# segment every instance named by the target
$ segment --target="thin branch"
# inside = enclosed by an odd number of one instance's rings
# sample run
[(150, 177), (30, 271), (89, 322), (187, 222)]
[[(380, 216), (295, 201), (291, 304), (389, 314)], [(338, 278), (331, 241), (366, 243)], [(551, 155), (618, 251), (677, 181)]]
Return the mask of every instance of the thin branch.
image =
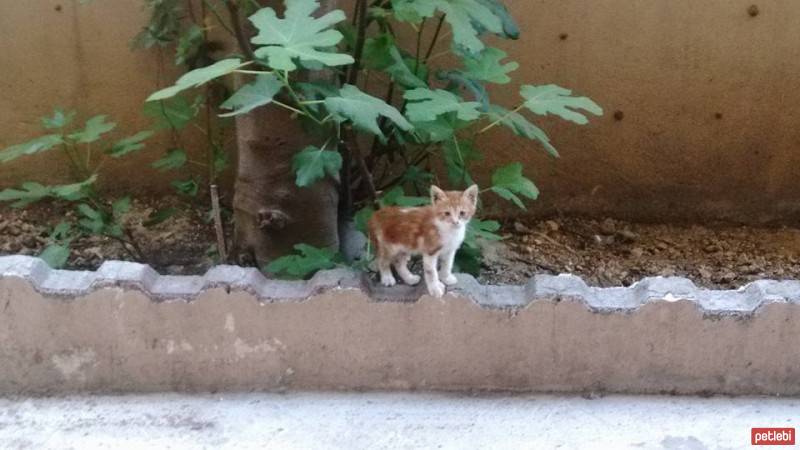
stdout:
[(212, 203), (212, 212), (215, 226), (215, 230), (217, 241), (217, 249), (221, 262), (227, 262), (227, 252), (224, 231), (221, 214), (219, 199), (218, 187), (215, 183), (210, 186), (211, 201)]
[(242, 25), (241, 18), (239, 12), (239, 8), (236, 0), (225, 0), (225, 4), (228, 10), (233, 29), (233, 33), (236, 38), (238, 45), (240, 49), (247, 59), (255, 62), (256, 58), (253, 51), (248, 37)]
[(374, 182), (372, 175), (367, 166), (355, 134), (348, 126), (343, 131), (346, 143), (350, 148), (351, 153), (357, 164), (360, 172), (367, 187), (371, 200), (375, 201), (378, 197)]
[(365, 42), (366, 30), (368, 24), (367, 15), (367, 0), (357, 0), (357, 4), (356, 6), (359, 19), (358, 23), (357, 36), (353, 57), (354, 61), (350, 68), (347, 79), (347, 83), (354, 85), (357, 81)]
[[(226, 24), (216, 9), (216, 7), (207, 0), (203, 0), (204, 7), (210, 10), (219, 23), (227, 32), (233, 36), (235, 36), (235, 32)], [(202, 27), (205, 28), (205, 22)], [(236, 0), (231, 0), (234, 1)]]
[(422, 38), (426, 21), (424, 17), (421, 23), (417, 34), (417, 38), (415, 54), (415, 59), (414, 74), (417, 75), (420, 65), (420, 57)]
[(502, 122), (506, 119), (512, 114), (517, 112), (523, 108), (525, 105), (524, 103), (511, 110), (506, 113), (477, 132), (476, 134), (481, 134), (487, 131)]
[(443, 24), (446, 14), (443, 14), (439, 19), (434, 35), (432, 39), (429, 47), (425, 55), (423, 62), (426, 63), (431, 56), (431, 54), (439, 37)]

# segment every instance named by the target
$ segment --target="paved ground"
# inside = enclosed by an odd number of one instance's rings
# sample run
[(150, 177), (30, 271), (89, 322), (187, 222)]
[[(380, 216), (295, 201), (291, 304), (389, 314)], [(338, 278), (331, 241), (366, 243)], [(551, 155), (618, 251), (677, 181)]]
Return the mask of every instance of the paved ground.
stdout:
[(762, 398), (711, 398), (611, 396), (593, 399), (553, 396), (474, 396), (439, 394), (394, 394), (292, 393), (282, 394), (89, 396), (46, 399), (0, 399), (0, 448), (112, 449), (167, 448), (371, 449), (418, 448), (544, 449), (551, 448), (610, 449), (697, 449), (748, 448), (750, 428), (756, 426), (796, 427), (800, 421), (800, 399)]

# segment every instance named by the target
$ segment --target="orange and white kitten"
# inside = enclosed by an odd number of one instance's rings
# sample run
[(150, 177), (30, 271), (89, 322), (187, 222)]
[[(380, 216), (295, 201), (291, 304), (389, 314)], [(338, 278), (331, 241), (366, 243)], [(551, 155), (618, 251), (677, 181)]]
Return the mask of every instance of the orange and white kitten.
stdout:
[[(411, 256), (422, 254), (425, 280), (429, 294), (435, 297), (441, 297), (445, 291), (445, 285), (453, 285), (458, 281), (452, 273), (452, 268), (455, 255), (464, 240), (467, 225), (476, 211), (478, 192), (478, 185), (473, 185), (464, 191), (444, 191), (433, 185), (430, 190), (432, 205), (423, 207), (389, 207), (381, 209), (374, 213), (368, 224), (370, 237), (375, 249), (377, 264), (383, 286), (391, 286), (397, 284), (391, 269), (392, 264), (397, 273), (406, 284), (415, 285), (420, 281), (420, 277), (411, 273), (407, 266)], [(441, 267), (437, 272), (437, 263), (441, 259)]]

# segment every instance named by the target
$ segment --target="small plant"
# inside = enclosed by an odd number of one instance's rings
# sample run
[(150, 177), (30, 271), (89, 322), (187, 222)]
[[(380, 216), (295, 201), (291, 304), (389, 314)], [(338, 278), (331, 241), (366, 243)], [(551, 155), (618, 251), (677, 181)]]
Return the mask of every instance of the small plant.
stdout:
[[(170, 133), (172, 144), (162, 159), (153, 163), (153, 167), (161, 171), (172, 171), (176, 174), (190, 172), (189, 176), (174, 180), (171, 184), (179, 195), (196, 199), (204, 186), (208, 196), (209, 202), (208, 222), (214, 222), (218, 241), (213, 252), (219, 260), (227, 259), (222, 216), (224, 212), (219, 205), (218, 178), (229, 165), (224, 143), (224, 129), (228, 122), (223, 120), (215, 120), (219, 104), (228, 94), (226, 87), (219, 83), (208, 83), (203, 92), (192, 97), (178, 96), (159, 102), (147, 102), (143, 113), (155, 121), (157, 130), (163, 130)], [(213, 63), (210, 54), (219, 48), (220, 44), (209, 38), (207, 24), (211, 15), (219, 18), (218, 3), (206, 0), (196, 6), (191, 0), (146, 0), (145, 4), (150, 13), (150, 20), (132, 41), (132, 47), (138, 49), (164, 48), (171, 45), (175, 47), (174, 63), (189, 70)], [(193, 161), (188, 158), (183, 140), (187, 127), (202, 134), (206, 141), (205, 157), (200, 161)], [(189, 167), (203, 171), (188, 170)]]
[(90, 234), (104, 236), (116, 240), (131, 257), (138, 261), (144, 260), (145, 256), (129, 228), (125, 226), (123, 218), (131, 206), (131, 197), (107, 198), (94, 188), (102, 168), (107, 162), (122, 158), (144, 148), (144, 142), (152, 135), (152, 131), (142, 131), (131, 136), (112, 141), (106, 139), (108, 134), (116, 128), (116, 124), (108, 121), (106, 116), (100, 115), (89, 118), (81, 128), (73, 126), (75, 112), (56, 109), (51, 116), (40, 119), (46, 134), (24, 143), (15, 145), (0, 151), (0, 163), (6, 163), (21, 157), (38, 154), (45, 155), (57, 149), (68, 159), (76, 182), (62, 185), (47, 185), (32, 181), (24, 182), (17, 188), (11, 188), (0, 191), (0, 201), (11, 202), (11, 207), (20, 208), (43, 199), (48, 198), (66, 202), (75, 206), (78, 217), (76, 224), (61, 222), (50, 235), (50, 244), (40, 256), (55, 268), (61, 267), (67, 262), (70, 244), (77, 234)]
[[(245, 114), (259, 107), (281, 108), (302, 122), (318, 143), (298, 151), (292, 160), (296, 186), (307, 187), (328, 176), (338, 181), (340, 202), (345, 210), (340, 214), (353, 219), (360, 230), (377, 205), (425, 205), (428, 187), (442, 168), (451, 187), (457, 189), (473, 183), (471, 168), (483, 158), (486, 133), (500, 126), (537, 143), (554, 158), (559, 154), (544, 131), (529, 120), (531, 116), (556, 116), (579, 125), (588, 123), (587, 114), (601, 115), (604, 111), (588, 97), (574, 96), (570, 90), (554, 85), (522, 85), (519, 102), (511, 107), (493, 103), (488, 85), (501, 86), (511, 82), (509, 74), (519, 67), (502, 50), (486, 46), (484, 38), (490, 35), (516, 40), (520, 31), (506, 8), (499, 0), (356, 0), (353, 18), (348, 19), (341, 9), (318, 15), (318, 0), (287, 0), (283, 18), (272, 7), (256, 8), (251, 1), (203, 1), (215, 12), (221, 4), (231, 13), (227, 22), (215, 13), (218, 24), (236, 38), (241, 52), (188, 72), (169, 87), (150, 95), (149, 102), (162, 102), (231, 74), (252, 79), (220, 105), (226, 116)], [(524, 200), (535, 200), (540, 193), (517, 161), (494, 169), (490, 185), (484, 190), (525, 210)], [(306, 245), (297, 247), (299, 252), (271, 263), (267, 270), (302, 277), (343, 260), (335, 249), (317, 249)], [(479, 267), (479, 238), (497, 239), (498, 222), (475, 220), (469, 226), (467, 238), (457, 261), (461, 269), (475, 272)], [(249, 20), (257, 34), (247, 37), (240, 23), (239, 8), (251, 8)], [(181, 34), (173, 27), (160, 27), (155, 36)], [(416, 36), (411, 40), (400, 40), (400, 34)], [(442, 45), (449, 36), (451, 43)]]

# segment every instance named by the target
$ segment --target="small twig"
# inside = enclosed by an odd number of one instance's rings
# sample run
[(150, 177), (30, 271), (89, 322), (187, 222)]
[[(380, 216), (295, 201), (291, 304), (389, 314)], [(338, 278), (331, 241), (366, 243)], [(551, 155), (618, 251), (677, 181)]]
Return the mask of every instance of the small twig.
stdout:
[(343, 132), (345, 139), (346, 145), (348, 145), (351, 151), (352, 156), (355, 160), (357, 164), (370, 195), (372, 201), (376, 200), (378, 196), (372, 175), (367, 166), (356, 137), (350, 128), (345, 128)]
[(252, 61), (256, 60), (253, 50), (248, 37), (242, 25), (238, 5), (236, 0), (226, 0), (225, 4), (228, 10), (234, 34), (240, 49), (247, 59)]
[[(202, 4), (204, 8), (210, 10), (219, 23), (221, 27), (225, 29), (228, 33), (235, 36), (235, 32), (225, 23), (213, 4), (212, 4), (207, 0), (203, 0)], [(227, 3), (235, 3), (235, 0), (225, 2)], [(205, 10), (203, 14), (205, 22)], [(203, 23), (203, 28), (205, 28), (205, 23)], [(234, 17), (231, 17), (232, 22)]]
[(358, 22), (357, 34), (353, 57), (354, 61), (350, 68), (347, 78), (347, 84), (355, 85), (357, 81), (361, 63), (365, 41), (366, 33), (366, 29), (368, 24), (367, 15), (367, 0), (357, 0), (357, 5), (356, 3)]
[(572, 253), (572, 254), (576, 255), (579, 253), (569, 246), (561, 243), (553, 239), (547, 235), (541, 232), (535, 231), (531, 231), (531, 233), (536, 235), (542, 238), (555, 245), (565, 249)]
[(426, 63), (431, 56), (431, 54), (436, 44), (445, 19), (446, 14), (443, 14), (439, 19), (435, 32), (428, 49), (423, 60), (423, 63)]
[(217, 248), (221, 263), (227, 261), (227, 252), (224, 232), (219, 201), (218, 186), (214, 183), (210, 187), (212, 206), (212, 210), (215, 228), (217, 243)]

